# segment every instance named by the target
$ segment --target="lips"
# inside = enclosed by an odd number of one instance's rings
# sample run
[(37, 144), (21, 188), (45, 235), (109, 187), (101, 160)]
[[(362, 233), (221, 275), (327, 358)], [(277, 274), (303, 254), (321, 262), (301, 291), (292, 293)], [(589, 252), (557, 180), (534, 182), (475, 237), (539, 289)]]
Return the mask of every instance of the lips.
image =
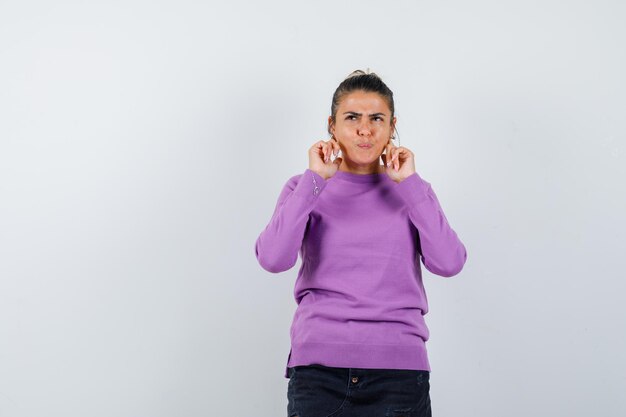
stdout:
[(364, 143), (366, 144), (358, 144), (357, 146), (361, 148), (370, 148), (373, 146), (370, 144)]

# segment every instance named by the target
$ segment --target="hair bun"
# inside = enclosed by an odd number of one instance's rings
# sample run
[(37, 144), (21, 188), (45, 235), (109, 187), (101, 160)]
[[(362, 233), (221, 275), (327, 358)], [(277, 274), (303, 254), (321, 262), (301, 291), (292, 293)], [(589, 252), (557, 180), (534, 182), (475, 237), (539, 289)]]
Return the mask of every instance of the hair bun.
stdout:
[(365, 71), (364, 71), (360, 69), (355, 70), (346, 77), (346, 79), (348, 79), (352, 77), (364, 75), (372, 75), (378, 78), (379, 78), (377, 74), (373, 72), (372, 73), (368, 67)]

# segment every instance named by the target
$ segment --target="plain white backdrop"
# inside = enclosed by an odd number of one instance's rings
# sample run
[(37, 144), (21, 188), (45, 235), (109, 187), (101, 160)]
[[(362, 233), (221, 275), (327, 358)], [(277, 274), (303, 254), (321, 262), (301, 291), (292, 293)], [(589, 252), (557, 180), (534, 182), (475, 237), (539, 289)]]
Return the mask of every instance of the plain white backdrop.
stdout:
[(626, 316), (624, 312), (626, 213), (626, 6), (621, 1), (233, 1), (227, 2), (159, 1), (56, 2), (0, 1), (0, 417), (61, 416), (65, 417), (286, 416), (287, 382), (283, 375), (289, 349), (289, 328), (296, 306), (292, 291), (300, 260), (291, 271), (271, 275), (257, 264), (253, 243), (269, 221), (279, 193), (288, 178), (308, 168), (307, 150), (316, 140), (327, 139), (326, 122), (334, 89), (351, 70), (371, 68), (394, 90), (401, 145), (415, 152), (417, 173), (432, 184), (449, 221), (469, 251), (464, 271), (448, 280), (422, 269), (430, 306), (426, 320), (430, 330), (431, 394), (434, 416), (626, 416)]

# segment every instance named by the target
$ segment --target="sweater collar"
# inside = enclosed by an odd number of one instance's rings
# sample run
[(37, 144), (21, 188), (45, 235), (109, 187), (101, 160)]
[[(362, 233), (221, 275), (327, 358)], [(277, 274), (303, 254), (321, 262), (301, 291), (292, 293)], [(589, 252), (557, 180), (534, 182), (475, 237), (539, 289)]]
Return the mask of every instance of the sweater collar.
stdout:
[(374, 183), (383, 181), (384, 177), (388, 177), (386, 173), (359, 174), (357, 174), (338, 170), (331, 178), (336, 178), (338, 179), (356, 183)]

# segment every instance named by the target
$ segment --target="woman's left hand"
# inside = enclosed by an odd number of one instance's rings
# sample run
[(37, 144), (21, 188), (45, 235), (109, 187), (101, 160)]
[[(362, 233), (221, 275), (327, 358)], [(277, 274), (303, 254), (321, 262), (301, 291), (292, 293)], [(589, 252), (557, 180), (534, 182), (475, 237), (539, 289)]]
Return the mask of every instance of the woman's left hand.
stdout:
[(382, 161), (386, 168), (387, 175), (394, 181), (398, 183), (405, 179), (409, 176), (416, 172), (415, 168), (414, 155), (408, 148), (401, 146), (397, 147), (390, 142), (385, 149), (385, 153), (381, 155)]

